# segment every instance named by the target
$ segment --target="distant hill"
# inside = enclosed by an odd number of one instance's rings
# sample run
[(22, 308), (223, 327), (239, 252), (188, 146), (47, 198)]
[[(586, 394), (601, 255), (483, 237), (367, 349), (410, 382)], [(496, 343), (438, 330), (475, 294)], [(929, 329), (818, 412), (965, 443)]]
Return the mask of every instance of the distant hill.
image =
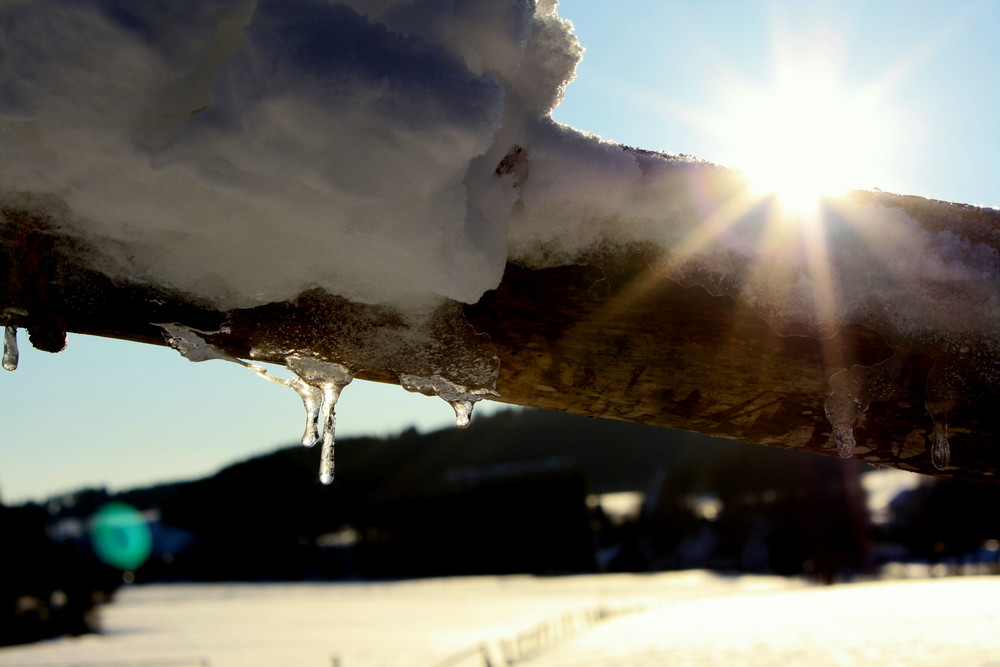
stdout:
[(573, 469), (582, 476), (587, 494), (633, 490), (648, 491), (657, 478), (681, 459), (713, 455), (751, 445), (693, 434), (634, 424), (535, 410), (511, 410), (475, 419), (468, 429), (448, 428), (424, 434), (412, 429), (388, 438), (347, 438), (336, 443), (336, 479), (329, 488), (317, 483), (318, 451), (296, 445), (231, 465), (209, 478), (177, 486), (133, 490), (123, 495), (138, 507), (162, 505), (165, 495), (200, 493), (213, 494), (216, 504), (226, 497), (235, 505), (253, 503), (265, 496), (273, 504), (320, 503), (331, 514), (351, 513), (351, 506), (381, 504), (501, 477), (555, 468)]
[[(424, 434), (412, 429), (388, 438), (346, 438), (336, 444), (336, 480), (329, 488), (317, 482), (318, 451), (295, 445), (230, 465), (208, 478), (133, 489), (112, 496), (155, 516), (155, 550), (165, 561), (145, 567), (145, 578), (277, 579), (344, 574), (318, 556), (315, 545), (345, 529), (368, 531), (359, 538), (368, 550), (367, 562), (379, 564), (375, 575), (494, 571), (586, 570), (591, 546), (585, 496), (625, 490), (651, 491), (680, 460), (715, 456), (748, 445), (641, 425), (543, 411), (514, 409), (475, 419), (469, 429), (448, 428)], [(113, 497), (102, 489), (85, 489), (74, 495), (52, 518), (87, 517)], [(481, 544), (475, 555), (449, 560), (455, 538), (464, 545)], [(536, 548), (529, 552), (519, 547), (519, 536), (530, 537)], [(502, 547), (493, 536), (506, 534)], [(171, 545), (186, 545), (179, 555)]]
[[(330, 487), (318, 483), (318, 452), (296, 444), (231, 465), (208, 477), (135, 489), (111, 495), (105, 489), (86, 489), (48, 503), (50, 534), (85, 542), (85, 521), (110, 500), (124, 501), (145, 512), (153, 535), (153, 557), (135, 574), (138, 579), (241, 580), (408, 576), (518, 572), (565, 572), (703, 567), (790, 574), (810, 572), (831, 582), (841, 572), (859, 572), (876, 562), (864, 552), (873, 539), (907, 546), (905, 554), (965, 553), (996, 541), (995, 521), (928, 523), (936, 510), (963, 504), (961, 499), (975, 497), (982, 507), (995, 507), (997, 488), (971, 488), (935, 483), (894, 505), (893, 523), (870, 527), (860, 477), (868, 467), (860, 463), (628, 423), (534, 410), (511, 410), (476, 419), (468, 430), (449, 428), (424, 434), (412, 429), (387, 438), (348, 438), (336, 443), (336, 479)], [(647, 496), (640, 515), (627, 520), (609, 516), (590, 496), (621, 491), (643, 491)]]
[[(478, 573), (591, 571), (595, 569), (700, 566), (751, 567), (767, 571), (779, 564), (779, 548), (789, 552), (782, 570), (800, 571), (808, 545), (795, 542), (792, 552), (772, 540), (749, 561), (741, 542), (776, 534), (801, 535), (814, 519), (794, 509), (808, 504), (824, 508), (826, 527), (864, 520), (864, 497), (847, 498), (863, 467), (855, 463), (629, 423), (534, 410), (511, 410), (476, 419), (468, 429), (449, 428), (424, 434), (412, 429), (388, 438), (347, 438), (336, 444), (336, 480), (329, 487), (318, 483), (318, 451), (294, 445), (228, 466), (208, 478), (130, 490), (113, 496), (153, 516), (154, 558), (136, 574), (141, 579), (288, 579), (354, 576), (416, 576)], [(620, 491), (645, 491), (648, 502), (632, 527), (614, 525), (587, 496)], [(60, 515), (86, 517), (112, 497), (100, 488), (81, 491)], [(716, 498), (723, 508), (719, 520), (703, 518), (691, 503), (697, 498)], [(753, 516), (781, 508), (782, 513), (759, 525)], [(864, 537), (851, 528), (847, 544)], [(708, 534), (715, 535), (712, 549), (702, 546)]]
[[(159, 509), (179, 493), (225, 489), (224, 494), (245, 503), (253, 496), (281, 494), (311, 502), (378, 502), (546, 467), (571, 467), (582, 473), (588, 494), (632, 490), (647, 491), (660, 471), (664, 471), (683, 459), (706, 456), (750, 446), (739, 442), (642, 425), (529, 409), (513, 409), (475, 419), (468, 429), (447, 428), (423, 434), (413, 429), (385, 438), (360, 437), (340, 439), (336, 445), (336, 481), (328, 488), (317, 483), (318, 451), (295, 444), (230, 465), (203, 479), (170, 482), (118, 492), (113, 496), (142, 510)], [(113, 495), (101, 488), (90, 488), (52, 498), (53, 515), (90, 515)]]
[[(197, 535), (197, 550), (173, 562), (188, 577), (214, 579), (274, 579), (319, 576), (416, 576), (477, 573), (586, 571), (601, 567), (596, 560), (597, 529), (605, 542), (610, 528), (586, 499), (589, 495), (621, 491), (647, 491), (651, 498), (663, 497), (663, 482), (669, 478), (678, 490), (677, 471), (695, 470), (682, 481), (685, 495), (702, 491), (688, 483), (711, 484), (728, 462), (753, 461), (756, 467), (790, 469), (787, 462), (802, 460), (802, 454), (640, 425), (532, 410), (512, 410), (476, 420), (466, 431), (453, 428), (422, 434), (412, 429), (389, 439), (353, 438), (338, 442), (336, 481), (327, 488), (317, 482), (317, 452), (295, 445), (227, 467), (212, 477), (166, 489), (137, 490), (128, 494), (129, 502), (142, 507), (154, 492), (163, 523)], [(819, 460), (819, 469), (841, 468), (841, 460)], [(349, 545), (349, 550), (318, 548), (322, 544)], [(630, 568), (653, 561), (632, 556)], [(750, 482), (772, 483), (757, 475)], [(739, 453), (753, 450), (749, 459)]]

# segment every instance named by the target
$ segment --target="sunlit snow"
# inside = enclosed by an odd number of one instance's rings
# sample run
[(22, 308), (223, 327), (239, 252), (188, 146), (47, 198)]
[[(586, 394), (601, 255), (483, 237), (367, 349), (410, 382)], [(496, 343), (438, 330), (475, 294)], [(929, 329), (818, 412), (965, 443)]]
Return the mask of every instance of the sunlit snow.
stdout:
[[(148, 585), (122, 589), (117, 602), (104, 610), (104, 633), (0, 649), (0, 665), (138, 664), (187, 665), (307, 665), (378, 666), (483, 665), (483, 650), (494, 664), (505, 664), (503, 649), (523, 637), (527, 647), (535, 640), (540, 649), (528, 664), (546, 667), (636, 665), (823, 665), (992, 665), (997, 655), (996, 626), (1000, 613), (996, 578), (974, 577), (814, 587), (792, 579), (756, 576), (722, 577), (699, 571), (652, 574), (555, 577), (473, 577), (373, 583)], [(607, 616), (599, 622), (584, 622), (595, 610), (635, 609), (634, 613)], [(562, 632), (568, 618), (571, 631)]]

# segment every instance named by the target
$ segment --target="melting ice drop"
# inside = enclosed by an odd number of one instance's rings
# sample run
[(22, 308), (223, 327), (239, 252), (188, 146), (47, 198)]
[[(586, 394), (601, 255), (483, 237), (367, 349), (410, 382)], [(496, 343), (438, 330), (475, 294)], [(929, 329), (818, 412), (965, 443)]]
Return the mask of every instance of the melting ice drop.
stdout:
[(449, 402), (455, 412), (456, 418), (456, 425), (460, 428), (465, 428), (469, 426), (471, 422), (471, 418), (474, 406), (474, 402), (467, 400), (458, 400)]

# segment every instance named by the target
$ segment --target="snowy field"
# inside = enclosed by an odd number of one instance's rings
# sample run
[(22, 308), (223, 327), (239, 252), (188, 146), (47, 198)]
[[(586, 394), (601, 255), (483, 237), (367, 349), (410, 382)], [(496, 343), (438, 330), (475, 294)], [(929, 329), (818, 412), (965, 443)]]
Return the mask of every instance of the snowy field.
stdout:
[[(110, 665), (175, 666), (198, 665), (435, 666), (473, 667), (483, 665), (485, 656), (502, 665), (503, 648), (530, 652), (540, 638), (544, 649), (524, 662), (538, 667), (684, 665), (960, 665), (1000, 667), (1000, 577), (982, 577), (855, 584), (823, 588), (774, 577), (723, 577), (695, 571), (652, 575), (616, 575), (551, 578), (483, 577), (380, 583), (141, 586), (122, 590), (116, 603), (105, 609), (103, 635), (53, 640), (35, 645), (0, 649), (0, 665)], [(594, 614), (600, 607), (611, 614), (601, 620)]]

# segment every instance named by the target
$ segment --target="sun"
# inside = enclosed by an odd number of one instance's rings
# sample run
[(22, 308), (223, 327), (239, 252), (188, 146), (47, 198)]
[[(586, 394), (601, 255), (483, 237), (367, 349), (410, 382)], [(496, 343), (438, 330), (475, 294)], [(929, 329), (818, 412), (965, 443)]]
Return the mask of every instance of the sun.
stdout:
[(812, 292), (816, 330), (825, 334), (837, 331), (839, 298), (836, 273), (827, 251), (827, 237), (832, 225), (853, 224), (850, 215), (828, 216), (828, 210), (848, 211), (845, 196), (849, 190), (877, 188), (891, 165), (900, 127), (887, 104), (889, 79), (856, 88), (846, 84), (833, 63), (793, 57), (788, 53), (774, 63), (772, 79), (766, 86), (755, 86), (738, 78), (726, 77), (724, 92), (714, 108), (699, 114), (695, 122), (715, 135), (721, 149), (718, 161), (741, 172), (745, 183), (670, 251), (670, 264), (681, 266), (742, 221), (763, 199), (768, 201), (766, 220), (757, 237), (759, 260), (752, 269), (763, 285), (778, 286), (770, 281), (775, 262), (796, 267)]
[(894, 132), (893, 120), (873, 87), (850, 91), (831, 66), (782, 63), (770, 87), (758, 88), (745, 85), (734, 87), (723, 104), (724, 112), (719, 115), (717, 129), (728, 151), (725, 162), (742, 171), (753, 194), (760, 196), (773, 194), (781, 207), (787, 211), (803, 213), (815, 207), (823, 198), (839, 195), (852, 188), (871, 188), (887, 163)]

